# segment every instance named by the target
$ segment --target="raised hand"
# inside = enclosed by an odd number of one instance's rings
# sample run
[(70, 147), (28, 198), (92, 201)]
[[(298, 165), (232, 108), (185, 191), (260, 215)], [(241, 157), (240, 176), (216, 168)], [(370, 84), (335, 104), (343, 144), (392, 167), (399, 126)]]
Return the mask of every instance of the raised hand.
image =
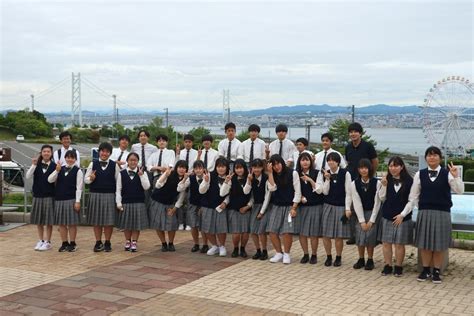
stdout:
[(234, 174), (233, 172), (229, 174), (228, 174), (225, 179), (225, 183), (229, 183), (231, 180)]
[(178, 144), (176, 144), (176, 152), (175, 150), (177, 156), (178, 155), (180, 154), (180, 145)]
[(251, 173), (249, 173), (247, 179), (249, 184), (251, 184), (253, 180), (253, 174)]
[(208, 170), (204, 170), (204, 174), (203, 178), (205, 182), (209, 182), (210, 178)]
[(381, 184), (386, 187), (388, 182), (387, 180), (387, 176), (385, 175), (384, 175), (381, 180)]
[(266, 170), (267, 174), (273, 173), (273, 168), (272, 163), (268, 162), (270, 163), (267, 163)]
[(62, 167), (60, 163), (58, 163), (57, 165), (56, 163), (56, 168), (55, 169), (58, 174), (60, 172)]
[(144, 170), (143, 167), (140, 167), (138, 170), (138, 175), (141, 176), (144, 174)]
[(449, 171), (454, 178), (460, 177), (459, 176), (459, 169), (455, 166), (454, 166), (453, 162), (450, 162), (450, 164), (448, 166)]
[(329, 171), (325, 170), (324, 171), (324, 175), (325, 179), (330, 180), (331, 175)]
[(37, 165), (38, 161), (38, 159), (39, 158), (36, 157), (32, 158), (32, 163), (33, 165)]
[(96, 170), (93, 170), (90, 176), (90, 178), (91, 182), (95, 180), (96, 176)]

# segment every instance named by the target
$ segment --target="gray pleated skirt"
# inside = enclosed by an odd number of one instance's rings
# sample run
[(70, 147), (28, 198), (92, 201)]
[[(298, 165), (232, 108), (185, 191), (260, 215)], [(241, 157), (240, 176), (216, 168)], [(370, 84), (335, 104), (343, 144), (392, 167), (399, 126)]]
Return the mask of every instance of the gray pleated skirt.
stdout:
[(33, 197), (32, 202), (32, 208), (30, 216), (30, 223), (38, 225), (53, 225), (55, 220), (54, 205), (54, 201), (53, 197), (42, 197), (44, 198), (37, 197)]
[(228, 231), (227, 210), (223, 210), (223, 211), (219, 213), (214, 209), (205, 207), (201, 207), (202, 211), (201, 231), (210, 234), (214, 234), (227, 233)]
[(415, 245), (417, 248), (435, 251), (443, 251), (449, 248), (451, 241), (451, 233), (452, 229), (450, 212), (435, 210), (419, 210), (418, 212), (415, 229)]
[(55, 225), (76, 225), (80, 224), (80, 213), (74, 210), (75, 199), (68, 200), (59, 200), (61, 201), (56, 200), (54, 205), (55, 213)]
[(382, 234), (381, 241), (386, 243), (395, 244), (406, 245), (413, 244), (414, 223), (411, 219), (403, 222), (398, 226), (393, 225), (393, 221), (382, 217), (381, 227), (382, 225)]
[(345, 206), (336, 206), (324, 203), (323, 207), (322, 234), (323, 237), (332, 238), (350, 238), (350, 226), (349, 221), (345, 224), (342, 223), (341, 218), (345, 213)]
[(178, 231), (178, 222), (177, 213), (170, 217), (167, 213), (168, 209), (174, 207), (175, 204), (165, 205), (152, 199), (150, 206), (150, 213), (149, 228), (158, 230), (163, 231)]
[(99, 226), (112, 226), (116, 224), (117, 216), (117, 212), (115, 198), (115, 193), (97, 193), (91, 192), (89, 196), (89, 201), (87, 210), (86, 215), (86, 221), (88, 225)]
[(191, 227), (192, 228), (199, 228), (200, 226), (201, 219), (200, 218), (199, 211), (199, 207), (195, 205), (188, 203), (188, 205), (186, 209), (186, 225)]
[(250, 233), (255, 234), (265, 234), (268, 223), (268, 218), (269, 218), (268, 214), (264, 214), (262, 218), (260, 220), (256, 218), (262, 208), (262, 204), (254, 204), (252, 208), (250, 218)]
[(288, 215), (290, 214), (291, 206), (284, 206), (270, 205), (268, 213), (264, 216), (269, 216), (267, 227), (267, 232), (271, 233), (282, 234), (287, 234), (285, 233), (294, 234), (298, 234), (300, 226), (300, 216), (297, 210), (297, 216), (291, 218), (291, 222), (288, 222)]
[(251, 212), (249, 211), (243, 214), (236, 210), (231, 209), (231, 210), (226, 211), (228, 212), (228, 225), (229, 233), (235, 233), (233, 234), (244, 233), (249, 233), (250, 231), (250, 220)]
[[(373, 247), (377, 245), (377, 222), (372, 225), (371, 229), (367, 231), (363, 231), (359, 222), (356, 223), (356, 228), (355, 237), (356, 245), (361, 246), (371, 246)], [(365, 209), (364, 212), (364, 218), (367, 223), (369, 221), (372, 214), (371, 210), (366, 211)], [(355, 214), (352, 216), (356, 216)]]
[(319, 205), (307, 206), (302, 205), (299, 209), (299, 215), (301, 219), (300, 222), (301, 226), (300, 227), (300, 235), (311, 237), (321, 237), (322, 225), (322, 221), (323, 205)]
[(148, 228), (148, 218), (145, 203), (126, 203), (122, 205), (123, 207), (123, 211), (119, 211), (117, 221), (117, 227), (124, 230), (134, 230), (138, 231)]

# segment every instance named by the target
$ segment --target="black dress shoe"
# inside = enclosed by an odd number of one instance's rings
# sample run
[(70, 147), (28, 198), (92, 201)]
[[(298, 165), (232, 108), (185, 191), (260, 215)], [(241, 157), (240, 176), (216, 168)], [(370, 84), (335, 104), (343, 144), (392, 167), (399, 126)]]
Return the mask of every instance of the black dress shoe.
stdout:
[(196, 244), (192, 247), (191, 252), (198, 252), (200, 249), (199, 244)]
[(248, 254), (246, 252), (245, 247), (240, 247), (240, 257), (245, 258), (249, 257), (248, 256)]
[(164, 252), (168, 252), (168, 244), (166, 243), (162, 243), (161, 251)]
[(110, 252), (112, 251), (111, 242), (109, 241), (105, 241), (104, 246), (104, 251), (106, 252)]
[(257, 251), (252, 258), (253, 260), (257, 260), (261, 258), (262, 254), (262, 253), (260, 249), (257, 249)]
[(315, 255), (311, 255), (311, 257), (309, 263), (312, 264), (316, 264), (317, 262), (317, 256)]
[(374, 263), (373, 259), (368, 259), (367, 261), (364, 269), (367, 270), (373, 270), (375, 266)]
[(336, 256), (336, 258), (333, 264), (334, 267), (338, 267), (341, 266), (342, 262), (342, 260), (341, 256)]
[(385, 276), (388, 275), (392, 274), (393, 269), (391, 265), (386, 264), (383, 269), (381, 273), (381, 275)]
[(261, 260), (268, 260), (269, 256), (268, 258), (268, 253), (266, 249), (265, 248), (262, 252), (260, 259)]
[(239, 256), (239, 249), (236, 247), (235, 247), (231, 255), (232, 258), (235, 258)]
[(359, 258), (358, 260), (353, 266), (354, 269), (360, 269), (364, 267), (365, 266), (365, 262), (364, 258)]
[(301, 264), (305, 264), (309, 262), (309, 254), (303, 254), (305, 255), (301, 258), (300, 262)]
[(207, 245), (203, 245), (200, 251), (200, 253), (207, 253), (208, 249), (209, 251), (209, 246), (206, 244)]
[(332, 256), (330, 255), (328, 255), (326, 260), (324, 264), (326, 267), (332, 266)]
[(403, 267), (401, 266), (396, 266), (394, 267), (394, 271), (393, 273), (395, 277), (401, 277), (403, 274)]
[(104, 251), (104, 246), (102, 242), (100, 241), (96, 241), (96, 243), (93, 249), (94, 252), (99, 252)]
[(170, 252), (174, 252), (176, 251), (173, 243), (168, 243), (168, 251)]
[(347, 245), (351, 245), (355, 244), (355, 238), (351, 238), (347, 240), (346, 243)]

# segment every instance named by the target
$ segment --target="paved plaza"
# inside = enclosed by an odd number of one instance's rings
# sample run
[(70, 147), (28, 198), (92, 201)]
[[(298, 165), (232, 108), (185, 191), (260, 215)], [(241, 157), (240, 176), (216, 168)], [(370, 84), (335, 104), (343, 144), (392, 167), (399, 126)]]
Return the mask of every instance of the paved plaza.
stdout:
[[(230, 256), (223, 258), (191, 253), (192, 241), (189, 232), (178, 232), (175, 242), (177, 253), (162, 253), (159, 248), (159, 240), (153, 231), (143, 232), (139, 242), (139, 253), (129, 253), (122, 250), (122, 233), (115, 231), (113, 238), (113, 253), (93, 253), (92, 228), (79, 226), (77, 243), (80, 249), (75, 253), (60, 253), (56, 251), (60, 244), (57, 230), (53, 234), (54, 250), (36, 253), (33, 249), (36, 233), (36, 226), (26, 225), (0, 234), (0, 315), (62, 315), (73, 314), (96, 315), (218, 315), (351, 314), (410, 314), (414, 315), (441, 314), (474, 315), (474, 252), (456, 249), (450, 249), (450, 265), (444, 276), (444, 283), (436, 286), (430, 282), (420, 283), (416, 281), (416, 249), (408, 247), (405, 274), (402, 278), (380, 276), (380, 271), (383, 265), (381, 247), (377, 247), (375, 257), (376, 269), (372, 271), (355, 270), (351, 267), (358, 257), (355, 246), (346, 246), (343, 255), (343, 265), (339, 268), (322, 266), (325, 256), (321, 245), (318, 253), (319, 259), (316, 265), (303, 265), (298, 262), (303, 253), (296, 238), (292, 252), (293, 263), (288, 266), (259, 261), (230, 258), (231, 244), (226, 245)], [(247, 251), (253, 255), (253, 246), (251, 241)]]

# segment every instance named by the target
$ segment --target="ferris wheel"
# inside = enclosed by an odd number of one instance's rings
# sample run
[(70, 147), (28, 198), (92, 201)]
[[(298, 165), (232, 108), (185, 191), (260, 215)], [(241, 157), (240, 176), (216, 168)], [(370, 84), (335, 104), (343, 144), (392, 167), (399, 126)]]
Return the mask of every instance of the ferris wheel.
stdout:
[(450, 76), (441, 80), (434, 84), (425, 98), (423, 108), (423, 128), (425, 135), (431, 145), (440, 147), (446, 156), (465, 156), (468, 150), (474, 149), (474, 84), (464, 77), (456, 76)]

